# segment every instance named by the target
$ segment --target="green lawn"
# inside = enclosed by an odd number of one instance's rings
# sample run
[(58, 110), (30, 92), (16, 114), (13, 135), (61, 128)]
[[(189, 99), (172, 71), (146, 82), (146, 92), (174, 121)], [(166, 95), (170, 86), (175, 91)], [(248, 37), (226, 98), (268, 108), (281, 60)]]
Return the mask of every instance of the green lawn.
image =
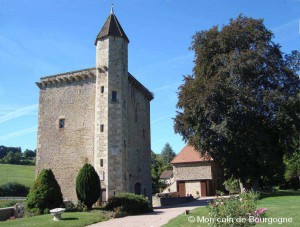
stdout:
[(67, 212), (62, 214), (62, 220), (58, 222), (57, 221), (53, 221), (53, 216), (49, 214), (47, 215), (43, 215), (32, 217), (27, 217), (25, 218), (0, 222), (1, 227), (35, 227), (33, 226), (42, 227), (64, 227), (62, 226), (70, 227), (68, 226), (77, 227), (81, 227), (95, 223), (107, 220), (110, 218), (111, 213), (105, 212), (101, 210), (92, 210), (94, 211), (86, 212)]
[(21, 202), (23, 201), (9, 200), (0, 200), (0, 208), (10, 207), (15, 205), (16, 203)]
[[(258, 208), (268, 208), (267, 215), (268, 218), (293, 218), (293, 222), (289, 224), (285, 223), (278, 226), (300, 226), (300, 217), (299, 213), (300, 209), (300, 191), (281, 191), (274, 193), (267, 194), (263, 194), (262, 198), (258, 204)], [(208, 226), (208, 224), (200, 223), (195, 223), (193, 224), (188, 222), (188, 216), (200, 217), (205, 216), (203, 217), (208, 217), (208, 209), (205, 207), (201, 207), (190, 211), (190, 215), (181, 215), (175, 218), (170, 220), (164, 227), (169, 227), (200, 226)], [(256, 226), (270, 226), (270, 224), (265, 223), (261, 223)]]
[(23, 184), (28, 187), (30, 187), (34, 181), (35, 175), (35, 166), (18, 165), (4, 164), (0, 164), (0, 183), (1, 185), (6, 183), (9, 182), (17, 182)]

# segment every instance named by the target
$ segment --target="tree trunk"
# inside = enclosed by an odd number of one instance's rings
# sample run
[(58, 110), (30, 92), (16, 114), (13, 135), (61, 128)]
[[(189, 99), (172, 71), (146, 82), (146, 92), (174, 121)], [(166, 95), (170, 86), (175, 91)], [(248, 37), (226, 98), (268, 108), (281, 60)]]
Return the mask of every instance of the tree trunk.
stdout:
[(239, 179), (240, 193), (244, 193), (245, 192), (244, 189), (244, 185), (241, 179)]

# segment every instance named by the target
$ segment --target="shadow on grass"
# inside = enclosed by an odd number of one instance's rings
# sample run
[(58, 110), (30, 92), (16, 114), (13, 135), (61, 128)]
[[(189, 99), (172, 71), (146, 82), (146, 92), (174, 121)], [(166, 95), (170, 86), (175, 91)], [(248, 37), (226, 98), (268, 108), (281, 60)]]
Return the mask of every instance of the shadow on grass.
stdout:
[(300, 190), (295, 191), (293, 190), (286, 190), (282, 191), (279, 191), (267, 193), (265, 192), (261, 194), (261, 198), (275, 197), (286, 196), (300, 196)]
[(75, 218), (72, 217), (68, 218), (63, 218), (60, 220), (65, 221), (74, 220), (78, 220), (78, 218)]

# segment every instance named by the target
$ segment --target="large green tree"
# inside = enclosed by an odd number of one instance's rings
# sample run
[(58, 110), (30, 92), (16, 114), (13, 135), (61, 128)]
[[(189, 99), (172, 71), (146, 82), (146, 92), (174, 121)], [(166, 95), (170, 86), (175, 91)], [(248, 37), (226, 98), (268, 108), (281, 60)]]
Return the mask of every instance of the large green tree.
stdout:
[(237, 19), (231, 19), (229, 24), (224, 26), (220, 30), (216, 25), (208, 30), (198, 32), (194, 35), (191, 48), (195, 53), (195, 64), (192, 75), (184, 76), (184, 83), (179, 88), (179, 99), (177, 105), (179, 109), (174, 126), (176, 132), (181, 134), (183, 138), (201, 152), (209, 152), (215, 160), (221, 164), (227, 176), (232, 176), (239, 179), (245, 186), (248, 182), (253, 188), (257, 188), (258, 182), (262, 180), (269, 184), (274, 184), (282, 179), (284, 171), (283, 158), (284, 153), (292, 152), (300, 141), (295, 138), (299, 132), (299, 106), (297, 106), (297, 94), (299, 87), (299, 76), (295, 73), (299, 68), (299, 52), (295, 50), (292, 54), (284, 56), (280, 49), (280, 46), (272, 41), (273, 33), (264, 26), (263, 20), (258, 20), (240, 15)]

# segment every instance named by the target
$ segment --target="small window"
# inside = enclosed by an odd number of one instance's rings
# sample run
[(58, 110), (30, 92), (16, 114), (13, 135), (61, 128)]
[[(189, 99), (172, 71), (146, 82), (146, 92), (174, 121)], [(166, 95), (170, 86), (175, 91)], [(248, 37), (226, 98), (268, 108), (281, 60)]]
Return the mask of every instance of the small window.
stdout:
[(112, 101), (115, 102), (117, 101), (117, 92), (116, 91), (112, 91)]
[(103, 159), (100, 159), (100, 167), (103, 167)]
[(100, 126), (100, 132), (103, 132), (104, 130), (104, 125), (102, 123)]
[(101, 86), (101, 93), (104, 93), (104, 86)]
[(145, 129), (143, 129), (143, 136), (145, 139)]
[(125, 149), (126, 147), (127, 143), (126, 145), (126, 140), (124, 140), (124, 145)]
[(65, 119), (59, 119), (59, 128), (64, 128), (65, 126)]
[(135, 108), (135, 122), (139, 121), (138, 120), (137, 112), (137, 108)]
[(117, 155), (119, 152), (119, 150), (117, 146), (113, 146), (112, 148), (111, 146), (111, 155)]

